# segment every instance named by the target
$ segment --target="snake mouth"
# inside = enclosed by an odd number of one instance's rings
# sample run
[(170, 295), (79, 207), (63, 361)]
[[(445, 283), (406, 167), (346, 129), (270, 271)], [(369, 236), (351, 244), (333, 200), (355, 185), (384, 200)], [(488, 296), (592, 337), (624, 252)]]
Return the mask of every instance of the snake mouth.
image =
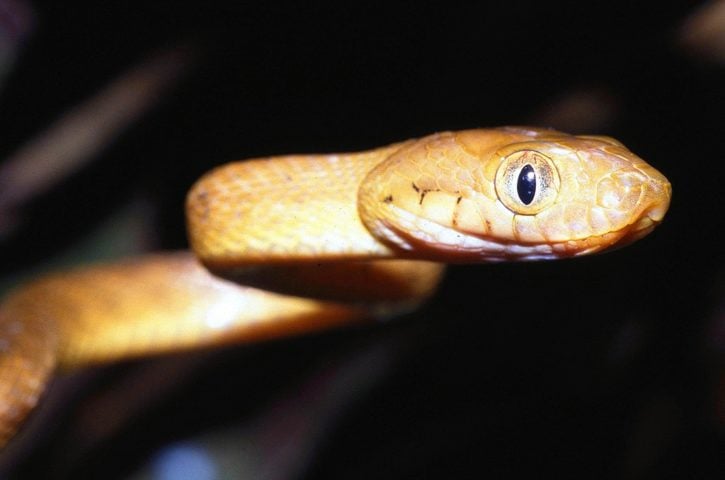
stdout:
[[(384, 221), (378, 223), (375, 229), (389, 246), (398, 252), (399, 256), (407, 258), (419, 258), (422, 251), (427, 260), (440, 261), (446, 263), (528, 261), (563, 259), (604, 252), (620, 248), (648, 234), (659, 222), (663, 216), (654, 210), (651, 216), (644, 215), (634, 223), (623, 228), (598, 235), (591, 235), (583, 238), (552, 242), (521, 242), (493, 237), (475, 232), (463, 232), (426, 219), (414, 218), (413, 214), (402, 209), (398, 209), (398, 219), (404, 219), (402, 226), (396, 222)], [(405, 228), (414, 222), (415, 228)]]
[(627, 230), (618, 243), (623, 246), (640, 239), (646, 236), (653, 231), (656, 226), (661, 222), (667, 209), (666, 207), (657, 206), (644, 212), (638, 220), (624, 230)]

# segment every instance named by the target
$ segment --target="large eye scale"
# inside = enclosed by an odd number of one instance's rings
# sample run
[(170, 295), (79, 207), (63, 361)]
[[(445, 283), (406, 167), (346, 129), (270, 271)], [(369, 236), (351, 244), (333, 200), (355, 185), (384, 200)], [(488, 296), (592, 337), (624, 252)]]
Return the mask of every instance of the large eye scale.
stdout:
[(501, 162), (497, 169), (495, 177), (495, 188), (498, 199), (504, 206), (514, 213), (520, 215), (535, 215), (553, 204), (556, 200), (561, 182), (556, 166), (552, 159), (537, 150), (522, 148), (523, 149), (500, 153)]
[(517, 192), (519, 197), (523, 204), (528, 205), (533, 201), (536, 190), (536, 175), (534, 169), (530, 164), (526, 164), (520, 171), (517, 182)]

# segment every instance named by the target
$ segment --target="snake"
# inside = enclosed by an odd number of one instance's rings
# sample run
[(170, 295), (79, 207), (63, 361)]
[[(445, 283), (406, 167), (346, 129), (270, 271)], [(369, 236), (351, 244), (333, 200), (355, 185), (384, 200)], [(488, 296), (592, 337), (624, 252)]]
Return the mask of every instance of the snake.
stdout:
[(611, 137), (591, 135), (575, 136), (549, 129), (526, 127), (502, 127), (438, 133), (362, 152), (337, 154), (289, 155), (238, 161), (217, 167), (201, 177), (188, 192), (186, 203), (187, 229), (191, 251), (159, 253), (47, 274), (13, 289), (0, 304), (0, 448), (7, 444), (39, 401), (54, 372), (133, 357), (233, 343), (252, 342), (394, 316), (414, 309), (433, 295), (447, 264), (545, 260), (575, 257), (618, 248), (643, 237), (662, 221), (671, 200), (671, 185), (665, 176)]

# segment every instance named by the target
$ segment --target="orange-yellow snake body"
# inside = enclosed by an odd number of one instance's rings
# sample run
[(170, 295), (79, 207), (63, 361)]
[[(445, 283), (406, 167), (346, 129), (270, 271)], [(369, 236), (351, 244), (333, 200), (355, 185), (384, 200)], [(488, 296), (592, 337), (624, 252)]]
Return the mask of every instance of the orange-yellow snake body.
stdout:
[(432, 294), (443, 271), (442, 263), (556, 259), (601, 251), (642, 238), (662, 220), (670, 201), (671, 189), (666, 177), (610, 137), (572, 136), (548, 129), (502, 128), (441, 133), (361, 153), (273, 157), (233, 163), (213, 170), (198, 181), (187, 195), (187, 223), (193, 252), (155, 255), (50, 275), (15, 289), (0, 305), (0, 447), (7, 442), (36, 403), (54, 369), (147, 354), (229, 342), (252, 341), (393, 314), (413, 307)]

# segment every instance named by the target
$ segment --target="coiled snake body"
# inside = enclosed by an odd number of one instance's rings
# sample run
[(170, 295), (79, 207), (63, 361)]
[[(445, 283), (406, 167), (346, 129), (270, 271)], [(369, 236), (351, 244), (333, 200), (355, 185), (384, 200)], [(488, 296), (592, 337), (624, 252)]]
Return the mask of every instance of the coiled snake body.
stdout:
[(362, 153), (276, 157), (233, 163), (216, 169), (201, 178), (187, 195), (188, 232), (194, 255), (182, 252), (156, 255), (50, 275), (16, 289), (0, 304), (0, 447), (6, 443), (37, 402), (53, 370), (138, 355), (227, 342), (249, 341), (323, 328), (411, 309), (432, 293), (442, 273), (442, 263), (555, 259), (602, 251), (643, 237), (661, 221), (669, 205), (671, 188), (665, 176), (609, 137), (571, 136), (549, 129), (507, 128), (441, 133)]

